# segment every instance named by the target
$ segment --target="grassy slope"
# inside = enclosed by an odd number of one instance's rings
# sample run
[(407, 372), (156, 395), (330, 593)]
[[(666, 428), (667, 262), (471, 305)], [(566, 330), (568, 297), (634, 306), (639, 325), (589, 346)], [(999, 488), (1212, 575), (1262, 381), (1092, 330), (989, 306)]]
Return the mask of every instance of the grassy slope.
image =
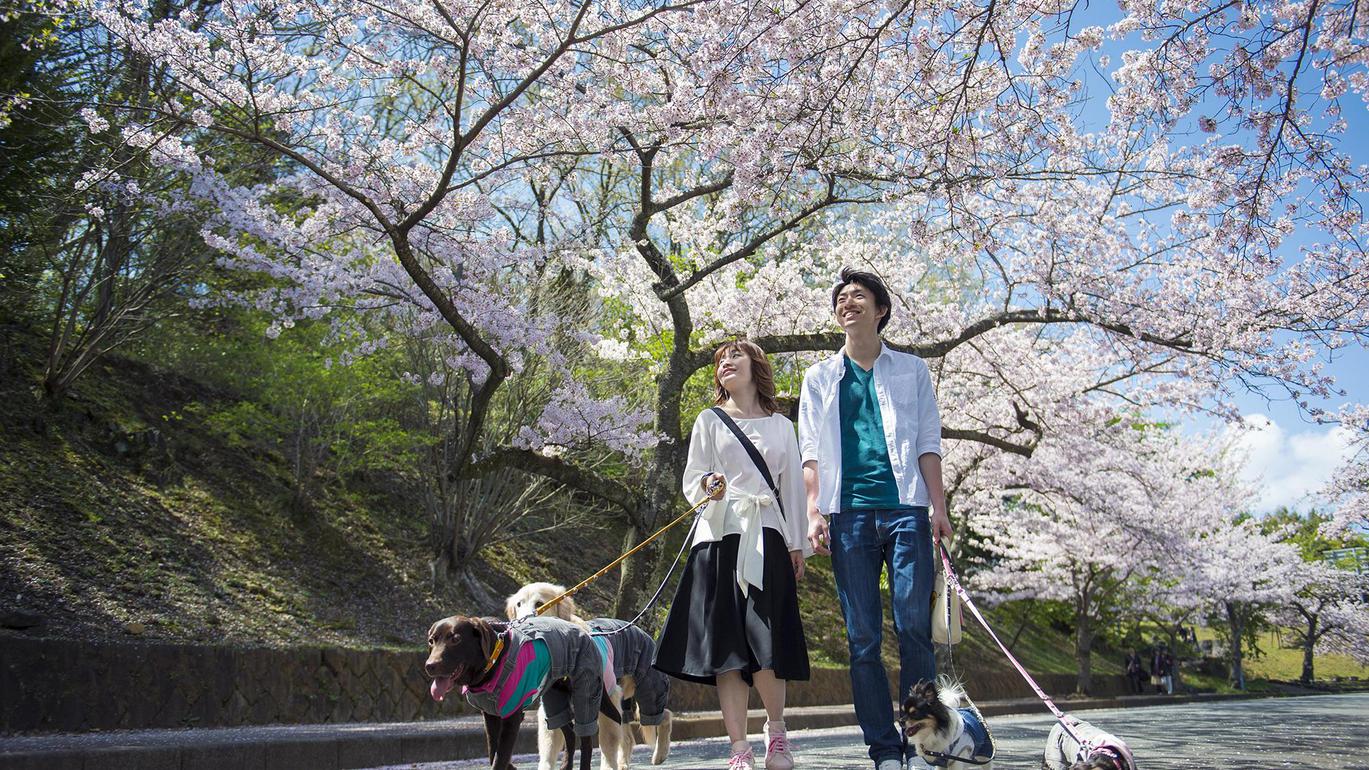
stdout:
[[(23, 368), (39, 351), (11, 340), (5, 352), (14, 354), (0, 374), (0, 610), (19, 609), (44, 616), (42, 634), (90, 639), (130, 640), (129, 623), (144, 625), (143, 639), (281, 646), (322, 644), (364, 648), (417, 646), (432, 619), (454, 612), (495, 612), (498, 608), (473, 606), (460, 596), (432, 590), (427, 570), (424, 517), (382, 482), (350, 487), (328, 480), (313, 517), (303, 520), (287, 512), (288, 473), (281, 456), (228, 447), (199, 423), (194, 403), (223, 408), (235, 398), (141, 363), (116, 359), (88, 373), (62, 414), (49, 420), (45, 434), (34, 431), (33, 372)], [(622, 545), (622, 522), (607, 520), (578, 527), (584, 538), (574, 550), (553, 533), (524, 538), (489, 548), (478, 572), (500, 595), (533, 578), (572, 583), (616, 556)], [(846, 658), (844, 633), (827, 558), (815, 558), (801, 584), (801, 602), (814, 665), (840, 665)], [(1034, 672), (1074, 672), (1073, 641), (1048, 628), (1026, 628), (1014, 650)], [(965, 642), (955, 650), (955, 667), (1011, 671), (983, 632), (967, 625)], [(612, 574), (577, 597), (587, 615), (605, 613), (617, 582)], [(152, 428), (166, 436), (168, 458), (154, 451), (116, 452), (115, 444)], [(1119, 674), (1119, 655), (1099, 651), (1092, 659), (1095, 675)], [(989, 614), (1005, 640), (1017, 631), (1017, 618)], [(1251, 670), (1290, 679), (1292, 674), (1256, 661)], [(1340, 672), (1339, 662), (1318, 663), (1321, 676)]]
[[(1301, 677), (1303, 649), (1283, 647), (1277, 634), (1271, 631), (1260, 634), (1258, 642), (1260, 652), (1259, 656), (1247, 656), (1244, 663), (1247, 677), (1283, 681), (1296, 681)], [(1369, 680), (1369, 666), (1362, 666), (1348, 655), (1316, 655), (1313, 672), (1318, 680), (1326, 680), (1338, 677), (1342, 678), (1357, 677), (1362, 680)], [(1210, 628), (1198, 628), (1199, 639), (1215, 639), (1216, 635)]]
[[(349, 488), (327, 478), (311, 518), (288, 513), (289, 479), (285, 462), (277, 454), (227, 447), (198, 421), (196, 403), (221, 409), (234, 398), (136, 362), (114, 359), (84, 377), (60, 414), (44, 418), (45, 431), (33, 429), (40, 417), (23, 362), (37, 360), (34, 345), (7, 340), (6, 352), (14, 354), (0, 372), (0, 609), (41, 614), (46, 623), (37, 633), (87, 639), (130, 639), (129, 624), (141, 624), (144, 639), (272, 645), (323, 644), (365, 647), (419, 645), (431, 620), (453, 612), (493, 612), (431, 589), (427, 565), (424, 515), (383, 482)], [(507, 547), (492, 549), (480, 571), (495, 591), (511, 591), (526, 576), (547, 571), (550, 535), (530, 537), (531, 548), (525, 555)], [(578, 556), (597, 562), (617, 553), (618, 535), (605, 529)], [(144, 446), (152, 428), (166, 438), (165, 450)], [(588, 592), (591, 603), (607, 586)]]

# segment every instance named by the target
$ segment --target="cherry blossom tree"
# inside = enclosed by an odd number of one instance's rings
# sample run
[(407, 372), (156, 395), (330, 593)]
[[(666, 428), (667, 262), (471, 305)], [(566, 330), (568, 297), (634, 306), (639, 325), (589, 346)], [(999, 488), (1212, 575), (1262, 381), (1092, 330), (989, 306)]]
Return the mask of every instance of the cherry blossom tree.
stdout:
[(1324, 495), (1336, 506), (1336, 514), (1325, 524), (1326, 534), (1333, 537), (1338, 536), (1348, 529), (1355, 528), (1362, 532), (1369, 528), (1369, 407), (1356, 406), (1345, 408), (1339, 416), (1341, 425), (1351, 432), (1351, 453), (1345, 462), (1332, 476)]
[(1273, 620), (1288, 631), (1294, 646), (1303, 650), (1302, 683), (1311, 684), (1315, 677), (1315, 655), (1319, 652), (1344, 652), (1364, 661), (1369, 639), (1369, 584), (1357, 564), (1336, 561), (1334, 554), (1340, 549), (1366, 546), (1363, 535), (1334, 527), (1334, 517), (1314, 512), (1303, 514), (1282, 510), (1263, 518), (1261, 523), (1264, 531), (1297, 548), (1304, 562), (1292, 586), (1289, 600), (1273, 613)]
[(1091, 650), (1102, 624), (1163, 599), (1155, 585), (1165, 586), (1194, 569), (1203, 558), (1194, 551), (1201, 536), (1229, 522), (1244, 500), (1232, 474), (1219, 472), (1223, 459), (1200, 443), (1157, 425), (1116, 418), (1100, 422), (1092, 436), (1059, 440), (1054, 435), (1042, 440), (1030, 459), (1020, 460), (1011, 486), (981, 489), (959, 509), (974, 511), (969, 520), (987, 556), (973, 578), (975, 589), (992, 591), (1001, 600), (1026, 598), (1061, 601), (1072, 611), (1079, 692), (1091, 689)]
[[(843, 262), (872, 267), (889, 281), (896, 303), (889, 344), (933, 360), (956, 477), (979, 477), (959, 498), (1002, 487), (1012, 459), (1041, 452), (1067, 463), (1098, 439), (1099, 414), (1160, 408), (1199, 409), (1243, 387), (1278, 387), (1296, 396), (1332, 394), (1316, 352), (1365, 340), (1363, 173), (1342, 148), (1342, 101), (1366, 95), (1364, 17), (1351, 2), (1124, 4), (1110, 25), (1085, 24), (1083, 4), (945, 1), (932, 4), (723, 0), (317, 2), (278, 0), (176, 6), (94, 0), (73, 5), (167, 74), (169, 85), (153, 103), (112, 105), (133, 117), (123, 139), (193, 180), (193, 192), (214, 209), (202, 232), (229, 267), (270, 277), (270, 288), (241, 298), (287, 323), (342, 307), (404, 319), (404, 328), (444, 335), (472, 392), (450, 461), (454, 475), (478, 475), (508, 463), (609, 501), (644, 535), (677, 503), (687, 424), (686, 385), (720, 340), (741, 331), (796, 365), (841, 343), (829, 324), (828, 283)], [(483, 439), (494, 396), (535, 357), (566, 375), (526, 431), (495, 447)], [(236, 185), (192, 140), (222, 133), (275, 152), (286, 172), (270, 184)], [(646, 403), (579, 378), (565, 350), (593, 350), (643, 374)], [(588, 281), (599, 310), (573, 317), (536, 309), (537, 284), (562, 273)], [(592, 446), (620, 452), (641, 468), (633, 478), (588, 469), (571, 450)], [(1108, 88), (1106, 119), (1089, 126), (1080, 108)], [(633, 603), (644, 582), (624, 571), (624, 602)], [(1293, 255), (1289, 236), (1309, 232), (1317, 243)]]
[(1268, 613), (1287, 603), (1292, 597), (1305, 566), (1296, 548), (1260, 531), (1255, 521), (1242, 517), (1231, 526), (1215, 529), (1201, 538), (1202, 551), (1188, 582), (1193, 591), (1212, 600), (1217, 610), (1214, 617), (1227, 638), (1230, 658), (1232, 683), (1239, 689), (1245, 689), (1244, 652), (1253, 640), (1249, 635), (1256, 623)]
[(1361, 662), (1369, 659), (1365, 652), (1369, 647), (1369, 608), (1365, 600), (1369, 585), (1363, 574), (1335, 567), (1321, 562), (1310, 562), (1304, 566), (1298, 585), (1291, 598), (1275, 615), (1276, 622), (1289, 630), (1292, 643), (1304, 651), (1300, 681), (1310, 685), (1315, 679), (1315, 657), (1317, 653), (1340, 652), (1351, 655)]

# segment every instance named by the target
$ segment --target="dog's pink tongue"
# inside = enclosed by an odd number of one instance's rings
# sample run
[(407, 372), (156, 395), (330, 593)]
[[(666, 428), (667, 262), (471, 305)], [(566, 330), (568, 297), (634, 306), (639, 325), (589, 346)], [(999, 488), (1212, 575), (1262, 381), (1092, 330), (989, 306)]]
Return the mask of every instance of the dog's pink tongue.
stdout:
[(454, 676), (435, 678), (432, 682), (430, 688), (431, 697), (436, 701), (443, 701), (446, 695), (452, 688), (454, 684)]

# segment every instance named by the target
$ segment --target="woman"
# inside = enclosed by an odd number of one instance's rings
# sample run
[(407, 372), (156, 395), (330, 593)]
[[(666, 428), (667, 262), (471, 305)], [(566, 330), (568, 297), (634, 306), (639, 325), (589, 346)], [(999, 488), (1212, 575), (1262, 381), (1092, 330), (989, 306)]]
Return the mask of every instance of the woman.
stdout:
[[(724, 723), (732, 743), (728, 770), (754, 770), (754, 756), (746, 735), (746, 713), (750, 686), (756, 687), (767, 712), (765, 770), (788, 770), (794, 765), (783, 722), (786, 680), (808, 680), (809, 664), (796, 593), (796, 580), (803, 575), (805, 557), (812, 554), (806, 539), (806, 502), (799, 449), (793, 424), (781, 414), (775, 401), (772, 370), (764, 352), (750, 341), (724, 343), (714, 354), (715, 409), (701, 411), (694, 424), (683, 482), (684, 496), (694, 505), (707, 498), (684, 573), (659, 640), (655, 667), (679, 679), (716, 685)], [(763, 458), (769, 480), (731, 427), (730, 420)]]

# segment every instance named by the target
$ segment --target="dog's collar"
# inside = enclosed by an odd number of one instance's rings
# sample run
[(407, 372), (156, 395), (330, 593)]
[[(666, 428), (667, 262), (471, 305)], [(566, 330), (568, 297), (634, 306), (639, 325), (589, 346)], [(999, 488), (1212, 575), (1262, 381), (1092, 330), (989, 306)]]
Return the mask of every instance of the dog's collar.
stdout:
[(485, 666), (480, 673), (474, 680), (478, 682), (484, 679), (495, 666), (503, 650), (504, 643), (502, 635), (496, 635), (496, 642)]

